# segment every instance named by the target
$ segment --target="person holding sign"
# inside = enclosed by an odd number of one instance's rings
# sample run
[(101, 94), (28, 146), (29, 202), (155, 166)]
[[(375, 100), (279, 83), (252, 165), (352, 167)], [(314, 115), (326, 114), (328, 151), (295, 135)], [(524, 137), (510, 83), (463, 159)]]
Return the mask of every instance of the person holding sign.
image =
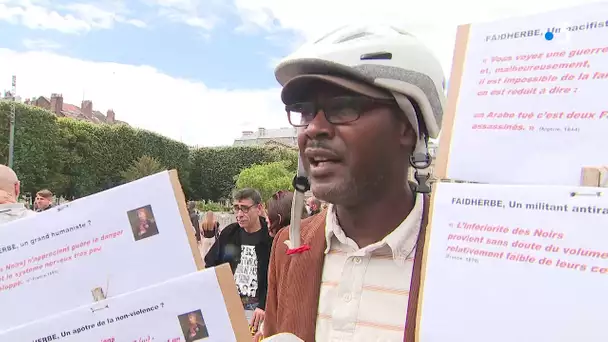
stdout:
[(227, 262), (229, 263), (234, 274), (234, 278), (247, 317), (250, 323), (253, 333), (257, 332), (264, 318), (264, 313), (266, 298), (268, 269), (272, 240), (269, 234), (266, 220), (262, 215), (262, 199), (258, 191), (250, 188), (238, 190), (234, 195), (233, 209), (236, 215), (237, 222), (229, 225), (224, 228), (205, 257), (206, 267), (215, 267)]
[(428, 174), (415, 172), (416, 184), (407, 184), (409, 165), (417, 170), (427, 168), (431, 162), (427, 144), (429, 137), (438, 137), (444, 102), (444, 75), (438, 60), (412, 35), (390, 27), (344, 27), (301, 49), (281, 62), (274, 72), (283, 89), (281, 95), (291, 124), (299, 129), (298, 141), (300, 156), (314, 196), (331, 204), (326, 211), (301, 221), (301, 243), (309, 249), (288, 249), (289, 229), (281, 230), (277, 235), (271, 257), (264, 335), (272, 340), (281, 341), (271, 335), (290, 333), (307, 342), (339, 340), (344, 341), (413, 341), (421, 256), (428, 205)]

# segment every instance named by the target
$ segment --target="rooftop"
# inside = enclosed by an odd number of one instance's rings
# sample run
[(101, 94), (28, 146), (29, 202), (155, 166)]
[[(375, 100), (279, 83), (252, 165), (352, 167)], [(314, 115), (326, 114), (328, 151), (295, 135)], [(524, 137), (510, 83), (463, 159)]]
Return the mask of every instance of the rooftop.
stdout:
[(297, 136), (297, 130), (293, 127), (282, 127), (284, 128), (272, 129), (260, 128), (256, 131), (252, 131), (250, 130), (246, 131), (242, 131), (242, 136), (236, 140), (246, 140), (265, 139), (288, 138), (293, 138)]

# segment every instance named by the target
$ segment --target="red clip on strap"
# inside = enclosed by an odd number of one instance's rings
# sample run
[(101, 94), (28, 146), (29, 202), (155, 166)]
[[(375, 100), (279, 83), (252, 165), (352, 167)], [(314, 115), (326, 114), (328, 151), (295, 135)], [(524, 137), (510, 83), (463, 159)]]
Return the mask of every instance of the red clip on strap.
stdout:
[(287, 255), (293, 255), (291, 254), (301, 253), (310, 250), (310, 246), (308, 245), (303, 245), (299, 247), (292, 249), (288, 249), (286, 252)]

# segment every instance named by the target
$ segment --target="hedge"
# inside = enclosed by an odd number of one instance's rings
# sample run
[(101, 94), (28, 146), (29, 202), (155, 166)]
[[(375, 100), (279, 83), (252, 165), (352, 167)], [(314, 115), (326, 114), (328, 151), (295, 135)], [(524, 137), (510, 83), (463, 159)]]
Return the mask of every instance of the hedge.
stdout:
[[(16, 103), (16, 121), (14, 159), (14, 168), (21, 180), (23, 192), (32, 194), (43, 188), (50, 188), (56, 195), (71, 199), (88, 195), (124, 183), (120, 174), (141, 156), (153, 157), (168, 169), (177, 169), (187, 198), (197, 200), (202, 199), (216, 201), (229, 198), (235, 183), (235, 177), (243, 169), (255, 164), (284, 160), (289, 161), (290, 170), (296, 171), (297, 155), (294, 150), (278, 147), (233, 147), (192, 149), (184, 144), (155, 133), (122, 125), (95, 124), (68, 118), (58, 118), (48, 110)], [(0, 163), (6, 164), (8, 159), (9, 116), (10, 103), (0, 101)]]
[(193, 193), (200, 198), (216, 201), (221, 201), (229, 198), (232, 191), (235, 185), (235, 178), (239, 175), (240, 171), (255, 164), (261, 164), (284, 160), (288, 162), (289, 169), (295, 174), (297, 167), (297, 156), (296, 152), (285, 148), (273, 147), (238, 147), (203, 148), (193, 150), (191, 154), (192, 158), (191, 181), (190, 185)]

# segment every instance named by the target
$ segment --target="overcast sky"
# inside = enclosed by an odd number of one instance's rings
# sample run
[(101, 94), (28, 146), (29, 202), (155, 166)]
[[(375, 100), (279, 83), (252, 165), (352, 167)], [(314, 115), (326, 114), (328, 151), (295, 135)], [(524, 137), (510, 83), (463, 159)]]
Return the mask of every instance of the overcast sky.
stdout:
[(22, 98), (62, 92), (65, 102), (80, 105), (83, 98), (92, 100), (94, 108), (104, 113), (111, 107), (115, 110), (117, 119), (126, 121), (134, 126), (151, 130), (192, 145), (230, 145), (242, 130), (288, 126), (273, 73), (275, 62), (304, 42), (344, 23), (380, 21), (401, 26), (423, 39), (439, 58), (448, 77), (451, 64), (453, 44), (457, 25), (540, 12), (593, 1), (557, 0), (511, 0), (507, 1), (443, 0), (376, 0), (372, 1), (320, 0), (297, 1), (287, 0), (102, 0), (98, 1), (42, 0), (0, 0), (0, 90), (10, 88), (11, 75), (16, 74), (18, 78), (18, 93)]

